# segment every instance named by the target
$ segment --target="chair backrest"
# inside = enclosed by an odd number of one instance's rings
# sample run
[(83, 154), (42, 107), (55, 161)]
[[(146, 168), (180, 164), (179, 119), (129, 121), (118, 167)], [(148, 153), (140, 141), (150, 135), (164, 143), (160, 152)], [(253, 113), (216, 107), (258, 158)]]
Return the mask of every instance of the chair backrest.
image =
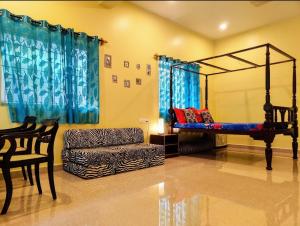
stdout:
[[(12, 133), (17, 133), (29, 131), (33, 131), (36, 127), (36, 119), (38, 119), (34, 116), (26, 116), (22, 125), (18, 127), (6, 129), (0, 130), (0, 137), (6, 135), (8, 135)], [(24, 138), (20, 138), (19, 140), (20, 144), (21, 147), (25, 147)], [(3, 142), (0, 142), (0, 148), (1, 150), (4, 144)]]
[(41, 143), (46, 143), (47, 145), (47, 152), (49, 157), (53, 159), (54, 152), (53, 154), (53, 152), (56, 135), (59, 127), (59, 122), (58, 124), (59, 118), (55, 118), (53, 119), (46, 119), (41, 122), (41, 127), (39, 128), (40, 130), (38, 133), (38, 138), (36, 139), (35, 146), (35, 153), (39, 154), (41, 149)]
[(80, 129), (76, 129), (69, 130), (64, 133), (64, 148), (68, 149), (85, 148), (94, 148), (104, 146), (111, 146), (127, 144), (139, 143), (143, 143), (144, 139), (143, 130), (139, 128), (102, 128), (100, 129), (85, 129), (87, 130)]
[[(36, 122), (37, 118), (34, 116), (26, 116), (24, 120), (24, 122), (22, 126), (25, 126), (24, 130), (23, 128), (22, 131), (30, 131), (35, 129), (36, 127)], [(23, 137), (21, 140), (20, 138), (20, 146), (23, 147), (25, 146)]]
[(5, 129), (0, 130), (0, 135), (7, 135), (9, 133), (15, 132), (26, 131), (35, 129), (36, 125), (36, 117), (34, 116), (26, 116), (24, 119), (24, 120), (23, 124), (18, 127), (11, 128)]
[[(6, 162), (10, 160), (11, 156), (15, 153), (16, 149), (16, 139), (27, 139), (26, 149), (29, 154), (32, 150), (32, 143), (34, 138), (36, 138), (35, 143), (35, 151), (36, 153), (40, 153), (41, 143), (46, 143), (48, 144), (47, 151), (49, 158), (53, 159), (53, 151), (54, 143), (57, 131), (59, 126), (58, 123), (59, 119), (47, 119), (42, 122), (40, 127), (34, 130), (30, 131), (24, 131), (17, 133), (11, 133), (7, 135), (0, 137), (0, 143), (5, 143), (5, 139), (9, 141), (11, 145), (10, 146), (9, 150), (3, 154), (3, 158)], [(0, 147), (0, 151), (1, 149), (3, 147)]]
[(24, 120), (23, 125), (26, 125), (26, 128), (35, 127), (36, 127), (36, 123), (37, 119), (35, 116), (26, 116)]

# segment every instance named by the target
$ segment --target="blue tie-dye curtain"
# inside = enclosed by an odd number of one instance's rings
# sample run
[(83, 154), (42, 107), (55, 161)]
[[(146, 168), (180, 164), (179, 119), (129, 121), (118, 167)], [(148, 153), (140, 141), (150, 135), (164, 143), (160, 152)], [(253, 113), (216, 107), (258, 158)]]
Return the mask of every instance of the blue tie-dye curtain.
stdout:
[(0, 38), (2, 65), (2, 72), (4, 76), (5, 91), (9, 108), (10, 116), (12, 122), (23, 122), (25, 115), (36, 115), (39, 121), (48, 118), (59, 117), (61, 123), (99, 123), (99, 43), (97, 37), (90, 38), (84, 33), (75, 34), (72, 29), (64, 29), (59, 25), (54, 26), (49, 24), (45, 21), (33, 21), (30, 17), (24, 16), (20, 16), (16, 17), (6, 10), (0, 10), (1, 14), (0, 19)]
[[(200, 79), (198, 74), (189, 72), (175, 68), (173, 70), (173, 107), (179, 108), (183, 108), (194, 107), (198, 109), (200, 108)], [(169, 119), (170, 97), (170, 68), (172, 64), (182, 63), (178, 60), (176, 60), (167, 57), (161, 56), (159, 62), (159, 107), (160, 117), (161, 117), (167, 120)], [(189, 64), (181, 67), (187, 69), (191, 71), (199, 72), (200, 67), (196, 64)]]

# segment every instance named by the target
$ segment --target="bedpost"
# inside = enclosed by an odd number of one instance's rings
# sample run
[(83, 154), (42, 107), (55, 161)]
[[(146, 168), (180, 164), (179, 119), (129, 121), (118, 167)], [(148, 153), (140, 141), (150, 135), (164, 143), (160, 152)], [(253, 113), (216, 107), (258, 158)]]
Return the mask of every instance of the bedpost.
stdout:
[(208, 109), (208, 75), (205, 75), (205, 108)]
[(270, 107), (271, 107), (270, 92), (270, 50), (269, 45), (267, 45), (266, 50), (266, 60), (265, 77), (265, 88), (266, 92), (265, 99), (265, 104), (264, 109), (266, 113), (265, 118), (268, 123), (272, 121), (272, 114), (269, 113), (272, 113)]
[(270, 46), (268, 43), (266, 46), (266, 58), (265, 79), (265, 89), (266, 91), (264, 108), (265, 114), (265, 118), (264, 127), (266, 131), (264, 134), (264, 141), (266, 145), (265, 152), (265, 156), (267, 164), (266, 170), (272, 170), (272, 150), (271, 145), (274, 139), (275, 135), (272, 131), (273, 113), (273, 109), (270, 98)]
[(292, 133), (293, 143), (292, 141), (293, 155), (293, 159), (297, 159), (298, 149), (298, 140), (297, 142), (298, 134), (298, 125), (297, 114), (298, 108), (297, 110), (296, 93), (297, 87), (296, 70), (296, 59), (294, 59), (293, 62), (293, 95), (292, 100), (293, 116), (293, 120), (292, 129), (293, 129)]
[(173, 105), (173, 99), (172, 101), (173, 97), (173, 66), (171, 66), (170, 69), (170, 83), (169, 81), (170, 88), (169, 86), (170, 92), (170, 103), (169, 101), (170, 107), (169, 112), (170, 118), (171, 134), (173, 134), (174, 119), (173, 116), (174, 118)]

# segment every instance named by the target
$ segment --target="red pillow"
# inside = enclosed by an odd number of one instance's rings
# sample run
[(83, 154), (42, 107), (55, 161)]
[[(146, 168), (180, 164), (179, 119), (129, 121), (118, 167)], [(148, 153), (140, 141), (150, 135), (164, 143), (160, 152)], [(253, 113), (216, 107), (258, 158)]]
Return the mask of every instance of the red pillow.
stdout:
[(205, 108), (200, 110), (199, 110), (195, 108), (190, 108), (194, 113), (196, 117), (197, 122), (199, 123), (203, 122), (203, 119), (201, 114), (203, 111), (207, 111), (209, 110)]
[(172, 109), (176, 112), (175, 113), (177, 120), (178, 123), (185, 123), (187, 122), (185, 116), (183, 109), (176, 108)]

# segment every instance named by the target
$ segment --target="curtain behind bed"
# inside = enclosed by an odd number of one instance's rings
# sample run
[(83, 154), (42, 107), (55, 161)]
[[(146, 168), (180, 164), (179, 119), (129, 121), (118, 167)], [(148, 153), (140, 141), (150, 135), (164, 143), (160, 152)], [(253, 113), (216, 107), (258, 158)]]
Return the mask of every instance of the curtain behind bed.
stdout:
[[(192, 107), (199, 109), (200, 107), (200, 80), (199, 75), (194, 73), (188, 72), (178, 69), (173, 69), (173, 107), (179, 108), (183, 108)], [(182, 61), (167, 57), (161, 56), (159, 60), (159, 112), (161, 117), (167, 120), (169, 119), (169, 115), (168, 111), (170, 107), (170, 68), (172, 64), (182, 63)], [(200, 68), (198, 64), (191, 64), (189, 65), (184, 65), (184, 68), (192, 71), (199, 72)]]

